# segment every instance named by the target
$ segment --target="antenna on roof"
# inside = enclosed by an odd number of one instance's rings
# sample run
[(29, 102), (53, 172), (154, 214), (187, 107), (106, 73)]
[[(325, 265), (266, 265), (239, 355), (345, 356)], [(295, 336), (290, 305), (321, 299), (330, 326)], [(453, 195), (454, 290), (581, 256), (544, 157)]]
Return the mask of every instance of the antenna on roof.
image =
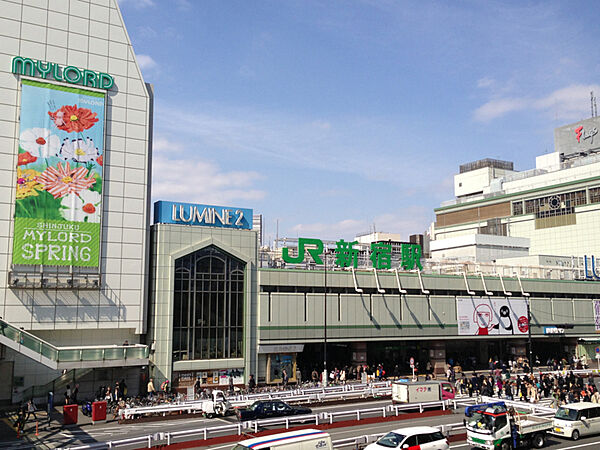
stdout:
[(593, 91), (591, 91), (590, 93), (591, 99), (590, 97), (591, 105), (591, 117), (597, 117), (597, 109), (596, 98)]

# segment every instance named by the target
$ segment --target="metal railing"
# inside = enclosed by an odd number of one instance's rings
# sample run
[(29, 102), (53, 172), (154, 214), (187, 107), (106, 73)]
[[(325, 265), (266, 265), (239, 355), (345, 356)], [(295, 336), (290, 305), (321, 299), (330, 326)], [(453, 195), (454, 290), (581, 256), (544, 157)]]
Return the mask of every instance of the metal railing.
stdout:
[(170, 445), (183, 438), (195, 438), (205, 440), (214, 437), (220, 437), (230, 435), (241, 435), (249, 431), (257, 433), (259, 429), (266, 427), (280, 427), (287, 430), (296, 425), (313, 424), (317, 426), (324, 424), (332, 424), (345, 417), (354, 417), (359, 421), (369, 417), (387, 417), (391, 414), (399, 415), (399, 411), (403, 409), (418, 409), (421, 413), (424, 409), (436, 406), (446, 409), (450, 406), (449, 400), (434, 402), (429, 402), (398, 405), (391, 405), (374, 408), (368, 408), (340, 411), (324, 412), (312, 414), (248, 421), (233, 424), (170, 432), (164, 432), (113, 441), (94, 443), (79, 446), (67, 447), (73, 450), (108, 448), (140, 444), (150, 447), (158, 445)]
[(85, 362), (147, 359), (149, 354), (149, 349), (147, 345), (138, 344), (128, 345), (84, 346), (73, 347), (69, 346), (63, 347), (57, 347), (30, 333), (11, 324), (0, 318), (0, 343), (5, 345), (19, 352), (31, 355), (33, 353), (38, 361), (51, 368), (57, 369), (61, 363)]
[[(311, 388), (233, 396), (226, 397), (233, 407), (242, 407), (247, 406), (259, 400), (284, 400), (290, 403), (319, 403), (344, 399), (363, 398), (374, 398), (391, 395), (391, 381), (369, 384), (352, 384), (320, 388)], [(188, 400), (180, 402), (161, 405), (126, 408), (120, 410), (118, 414), (122, 419), (128, 419), (146, 415), (165, 415), (172, 412), (202, 413), (202, 403), (211, 399), (199, 399), (197, 400)]]

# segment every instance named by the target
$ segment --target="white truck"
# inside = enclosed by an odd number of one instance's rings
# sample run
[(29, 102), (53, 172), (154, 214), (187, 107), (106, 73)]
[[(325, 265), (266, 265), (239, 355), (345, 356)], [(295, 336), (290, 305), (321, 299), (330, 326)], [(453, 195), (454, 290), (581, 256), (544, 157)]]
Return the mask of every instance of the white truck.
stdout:
[(507, 408), (504, 401), (470, 406), (465, 409), (465, 424), (467, 431), (467, 444), (475, 448), (487, 450), (507, 450), (520, 447), (527, 448), (542, 448), (546, 442), (546, 433), (552, 430), (552, 419), (518, 413), (512, 408)]
[(212, 399), (203, 401), (201, 405), (202, 411), (206, 417), (211, 418), (217, 416), (224, 416), (236, 413), (233, 407), (222, 391), (218, 390), (214, 390), (212, 393)]
[(421, 382), (399, 381), (392, 382), (392, 403), (418, 403), (453, 399), (455, 396), (455, 390), (451, 383), (444, 381), (425, 381)]

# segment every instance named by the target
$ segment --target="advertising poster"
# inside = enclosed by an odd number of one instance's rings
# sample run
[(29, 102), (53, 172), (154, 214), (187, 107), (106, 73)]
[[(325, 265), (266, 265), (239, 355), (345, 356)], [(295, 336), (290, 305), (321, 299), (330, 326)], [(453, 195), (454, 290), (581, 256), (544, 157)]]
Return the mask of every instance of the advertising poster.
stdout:
[(457, 308), (458, 330), (458, 335), (522, 335), (528, 333), (529, 325), (527, 317), (527, 304), (525, 299), (505, 298), (470, 297), (466, 298), (457, 298)]
[(12, 264), (74, 266), (99, 267), (100, 241), (100, 226), (102, 203), (105, 98), (103, 93), (27, 80), (22, 80), (20, 135), (17, 167), (15, 221)]
[(600, 333), (600, 300), (593, 300), (594, 313), (595, 331), (595, 332)]

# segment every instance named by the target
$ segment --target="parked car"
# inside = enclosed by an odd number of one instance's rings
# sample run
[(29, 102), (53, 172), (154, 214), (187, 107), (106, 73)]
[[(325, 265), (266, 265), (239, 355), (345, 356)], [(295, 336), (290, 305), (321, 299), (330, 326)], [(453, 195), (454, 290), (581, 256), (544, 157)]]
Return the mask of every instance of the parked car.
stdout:
[(365, 450), (388, 450), (393, 448), (402, 449), (439, 450), (447, 450), (450, 448), (447, 440), (441, 432), (436, 428), (424, 426), (418, 426), (393, 430), (382, 437), (374, 443), (367, 446)]
[(253, 403), (250, 407), (237, 409), (236, 413), (240, 421), (286, 416), (295, 415), (312, 414), (312, 409), (305, 407), (297, 407), (291, 406), (280, 400), (261, 400)]

